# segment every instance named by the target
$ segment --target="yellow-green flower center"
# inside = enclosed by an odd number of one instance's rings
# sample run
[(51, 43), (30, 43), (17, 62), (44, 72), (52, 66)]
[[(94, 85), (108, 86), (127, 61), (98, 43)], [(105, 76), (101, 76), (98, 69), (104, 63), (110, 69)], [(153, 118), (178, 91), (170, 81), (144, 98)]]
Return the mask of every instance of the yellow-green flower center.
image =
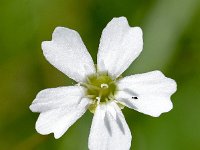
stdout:
[(87, 78), (87, 82), (82, 84), (82, 85), (86, 87), (86, 94), (89, 98), (93, 100), (93, 104), (90, 106), (89, 110), (92, 112), (94, 112), (97, 105), (101, 103), (105, 103), (111, 100), (113, 100), (114, 95), (117, 88), (117, 87), (114, 80), (108, 75), (105, 73), (96, 73), (98, 74), (91, 75)]

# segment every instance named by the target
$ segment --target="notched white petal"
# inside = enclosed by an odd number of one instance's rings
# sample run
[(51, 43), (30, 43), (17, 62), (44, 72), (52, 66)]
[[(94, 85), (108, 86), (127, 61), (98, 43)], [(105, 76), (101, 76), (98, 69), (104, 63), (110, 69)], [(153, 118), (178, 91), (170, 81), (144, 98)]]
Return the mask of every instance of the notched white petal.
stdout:
[(96, 109), (93, 119), (89, 138), (89, 149), (92, 150), (129, 150), (131, 145), (131, 141), (132, 137), (129, 128), (121, 111), (119, 107), (113, 102), (112, 102), (105, 105), (99, 105)]
[(79, 86), (66, 86), (68, 87), (63, 87), (51, 88), (43, 90), (39, 92), (34, 100), (30, 106), (31, 107), (29, 107), (32, 112), (44, 112), (49, 110), (54, 109), (61, 107), (65, 107), (67, 105), (72, 105), (77, 103), (83, 98), (85, 93), (85, 89), (83, 87)]
[(95, 73), (95, 69), (93, 61), (84, 44), (79, 34), (75, 31), (67, 28), (61, 27), (57, 27), (54, 31), (52, 36), (52, 40), (50, 41), (46, 41), (42, 42), (42, 48), (44, 55), (49, 62), (55, 67), (71, 78), (78, 82), (82, 82), (85, 81), (86, 76)]
[(176, 91), (177, 87), (176, 82), (172, 79), (165, 77), (162, 72), (158, 71), (147, 72), (149, 73), (132, 75), (124, 78), (118, 81), (118, 86), (119, 90), (116, 95), (116, 99), (121, 102), (128, 107), (136, 110), (145, 114), (147, 114), (156, 117), (160, 116), (162, 113), (170, 111), (173, 107), (173, 105), (170, 98), (172, 94)]
[(36, 123), (36, 128), (37, 132), (44, 135), (48, 134), (53, 133), (55, 138), (59, 138), (67, 131), (69, 127), (73, 124), (84, 114), (88, 107), (91, 101), (89, 99), (85, 98), (84, 97), (84, 88), (79, 86), (71, 86), (67, 87), (63, 87), (53, 88), (40, 91), (31, 105), (30, 108), (33, 112), (40, 112), (40, 114)]
[(142, 30), (138, 27), (130, 27), (126, 18), (124, 17), (121, 17), (117, 18), (113, 18), (108, 24), (103, 31), (102, 34), (100, 42), (99, 49), (97, 57), (97, 67), (99, 71), (108, 71), (109, 75), (110, 75), (114, 78), (116, 78), (121, 75), (138, 56), (142, 50), (143, 46)]
[(86, 99), (82, 99), (80, 103), (78, 104), (66, 107), (62, 107), (57, 109), (53, 109), (42, 113), (40, 114), (35, 127), (38, 133), (45, 135), (52, 133), (54, 133), (54, 137), (57, 139), (61, 137), (68, 129), (68, 128), (76, 122), (86, 111), (88, 107), (89, 101)]

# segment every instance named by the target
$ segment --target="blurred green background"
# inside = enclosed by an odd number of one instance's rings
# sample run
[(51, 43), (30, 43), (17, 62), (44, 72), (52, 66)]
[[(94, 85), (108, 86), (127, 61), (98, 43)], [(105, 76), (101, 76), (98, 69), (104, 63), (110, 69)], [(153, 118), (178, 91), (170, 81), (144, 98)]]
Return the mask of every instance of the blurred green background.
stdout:
[(85, 150), (89, 148), (87, 142), (93, 114), (88, 112), (67, 131), (62, 138), (55, 140), (52, 135), (44, 136), (38, 134), (34, 128), (38, 114), (34, 114), (29, 110), (29, 106), (37, 93), (42, 89), (72, 84), (74, 82), (49, 64), (45, 59), (41, 50), (41, 42), (44, 40), (50, 40), (52, 32), (56, 26), (62, 26), (71, 28), (79, 32), (95, 62), (100, 36), (103, 29), (112, 18), (118, 16), (126, 16), (131, 26), (139, 26), (143, 29), (144, 35), (144, 49), (140, 56), (123, 75), (145, 72), (153, 70), (160, 70), (166, 75), (176, 80), (178, 85), (178, 90), (172, 97), (174, 105), (174, 109), (168, 113), (162, 115), (158, 118), (151, 117), (126, 108), (123, 111), (133, 136), (132, 145), (131, 149), (138, 150), (200, 150), (200, 0), (84, 0), (0, 0), (0, 108), (0, 150), (52, 150), (56, 149), (61, 150)]

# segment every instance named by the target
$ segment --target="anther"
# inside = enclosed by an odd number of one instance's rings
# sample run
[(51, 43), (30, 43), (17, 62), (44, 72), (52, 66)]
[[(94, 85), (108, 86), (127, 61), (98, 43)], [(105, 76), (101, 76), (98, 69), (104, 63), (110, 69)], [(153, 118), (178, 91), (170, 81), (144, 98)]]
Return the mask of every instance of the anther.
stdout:
[(101, 83), (101, 88), (108, 88), (108, 85), (103, 83), (102, 85)]
[(98, 105), (100, 102), (100, 97), (96, 97), (97, 103)]

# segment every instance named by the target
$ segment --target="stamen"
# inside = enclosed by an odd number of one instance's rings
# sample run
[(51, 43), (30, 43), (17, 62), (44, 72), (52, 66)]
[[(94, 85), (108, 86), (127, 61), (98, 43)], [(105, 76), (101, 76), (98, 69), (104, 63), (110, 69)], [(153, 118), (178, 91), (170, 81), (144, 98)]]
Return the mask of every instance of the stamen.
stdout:
[(102, 85), (101, 83), (101, 88), (108, 88), (109, 87), (108, 84), (103, 83)]
[(96, 97), (97, 103), (98, 105), (100, 102), (100, 97)]

